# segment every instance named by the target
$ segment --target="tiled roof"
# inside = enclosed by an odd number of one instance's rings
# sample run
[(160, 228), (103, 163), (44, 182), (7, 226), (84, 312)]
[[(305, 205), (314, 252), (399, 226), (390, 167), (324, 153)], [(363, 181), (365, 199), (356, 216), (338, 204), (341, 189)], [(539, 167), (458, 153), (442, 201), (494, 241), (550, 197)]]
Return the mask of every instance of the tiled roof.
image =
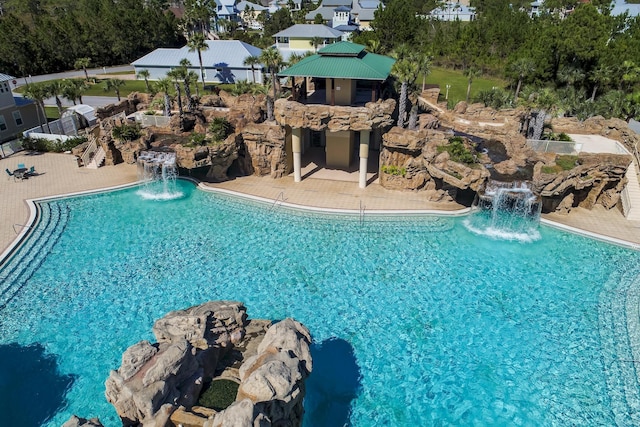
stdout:
[(0, 82), (8, 81), (13, 80), (16, 78), (12, 76), (6, 74), (0, 73)]
[(333, 39), (342, 37), (343, 33), (339, 31), (322, 24), (296, 24), (273, 35), (273, 37), (279, 37), (300, 38), (311, 39), (312, 37), (331, 38)]
[[(247, 68), (243, 63), (248, 56), (260, 56), (262, 51), (259, 48), (237, 40), (207, 40), (209, 49), (201, 52), (203, 62), (203, 66), (208, 67), (222, 66), (232, 68)], [(198, 51), (189, 52), (189, 47), (185, 46), (179, 49), (165, 48), (158, 49), (131, 63), (136, 67), (142, 68), (154, 66), (177, 67), (182, 59), (188, 59), (193, 66), (199, 66)]]
[(252, 7), (254, 11), (259, 12), (268, 10), (268, 7), (262, 6), (262, 5), (243, 0), (236, 4), (236, 7), (239, 12), (243, 12), (247, 6), (251, 9)]
[(390, 73), (392, 65), (395, 61), (393, 58), (366, 52), (364, 46), (346, 42), (339, 42), (328, 46), (320, 50), (318, 54), (306, 58), (279, 73), (280, 76), (314, 77), (327, 78), (337, 78), (385, 81)]

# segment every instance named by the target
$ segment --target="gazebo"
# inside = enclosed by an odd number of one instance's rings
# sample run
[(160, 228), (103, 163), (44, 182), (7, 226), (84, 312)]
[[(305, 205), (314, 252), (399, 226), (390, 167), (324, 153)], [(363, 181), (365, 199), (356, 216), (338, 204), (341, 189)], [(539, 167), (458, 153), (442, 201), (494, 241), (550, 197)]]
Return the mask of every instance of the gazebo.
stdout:
[[(306, 104), (318, 104), (349, 107), (362, 107), (368, 102), (375, 102), (381, 97), (381, 86), (388, 78), (395, 60), (389, 57), (367, 52), (364, 46), (343, 41), (326, 46), (319, 50), (317, 54), (308, 57), (277, 74), (281, 77), (305, 78), (298, 98), (302, 98)], [(326, 166), (338, 168), (348, 168), (352, 162), (357, 138), (360, 145), (360, 187), (365, 188), (370, 134), (372, 129), (350, 129), (345, 131), (325, 131), (319, 135), (320, 144), (325, 147)], [(292, 129), (292, 146), (294, 179), (298, 183), (301, 179), (301, 157), (304, 146), (301, 141), (302, 129)], [(314, 83), (314, 92), (308, 92), (306, 83), (311, 78)]]

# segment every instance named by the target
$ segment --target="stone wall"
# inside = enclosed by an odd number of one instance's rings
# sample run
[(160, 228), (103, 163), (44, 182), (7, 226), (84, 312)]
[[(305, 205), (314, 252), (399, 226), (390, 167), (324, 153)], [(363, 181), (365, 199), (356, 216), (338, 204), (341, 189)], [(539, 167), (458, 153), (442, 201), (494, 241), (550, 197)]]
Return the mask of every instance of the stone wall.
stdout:
[(244, 172), (247, 174), (254, 174), (260, 176), (268, 175), (273, 178), (280, 178), (286, 175), (287, 171), (286, 152), (285, 139), (286, 135), (283, 127), (272, 123), (263, 123), (259, 124), (249, 124), (243, 129), (241, 133), (246, 149), (246, 156), (238, 160), (244, 160)]

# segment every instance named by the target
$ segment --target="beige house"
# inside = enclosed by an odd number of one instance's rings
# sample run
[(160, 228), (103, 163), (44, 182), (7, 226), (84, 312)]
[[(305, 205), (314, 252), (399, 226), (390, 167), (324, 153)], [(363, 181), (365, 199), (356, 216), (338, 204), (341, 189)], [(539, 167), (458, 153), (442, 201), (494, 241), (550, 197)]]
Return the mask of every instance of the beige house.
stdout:
[[(293, 53), (303, 55), (308, 52), (313, 52), (328, 45), (342, 40), (344, 33), (340, 31), (321, 24), (296, 24), (273, 35), (276, 47), (286, 62)], [(320, 42), (316, 47), (313, 42)]]
[(0, 73), (0, 143), (15, 139), (24, 131), (30, 129), (39, 125), (37, 107), (35, 103), (22, 97), (14, 97), (11, 90), (11, 86), (15, 80), (15, 77)]

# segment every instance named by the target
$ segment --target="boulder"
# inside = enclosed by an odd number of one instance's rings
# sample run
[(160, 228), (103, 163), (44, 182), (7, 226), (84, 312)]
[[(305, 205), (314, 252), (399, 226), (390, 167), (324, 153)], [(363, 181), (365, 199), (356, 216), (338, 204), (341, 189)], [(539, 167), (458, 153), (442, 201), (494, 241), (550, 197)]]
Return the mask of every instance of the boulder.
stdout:
[(138, 424), (164, 426), (173, 411), (180, 405), (189, 408), (196, 403), (205, 378), (212, 378), (218, 363), (234, 344), (242, 340), (246, 318), (246, 309), (241, 303), (232, 301), (216, 301), (183, 310), (171, 312), (154, 323), (153, 331), (158, 343), (153, 345), (143, 340), (124, 351), (120, 368), (116, 371), (112, 371), (106, 382), (106, 396), (108, 401), (112, 403), (125, 426)]
[(69, 420), (64, 423), (61, 427), (103, 427), (102, 423), (100, 422), (98, 418), (87, 419), (78, 417), (76, 415), (72, 415)]

